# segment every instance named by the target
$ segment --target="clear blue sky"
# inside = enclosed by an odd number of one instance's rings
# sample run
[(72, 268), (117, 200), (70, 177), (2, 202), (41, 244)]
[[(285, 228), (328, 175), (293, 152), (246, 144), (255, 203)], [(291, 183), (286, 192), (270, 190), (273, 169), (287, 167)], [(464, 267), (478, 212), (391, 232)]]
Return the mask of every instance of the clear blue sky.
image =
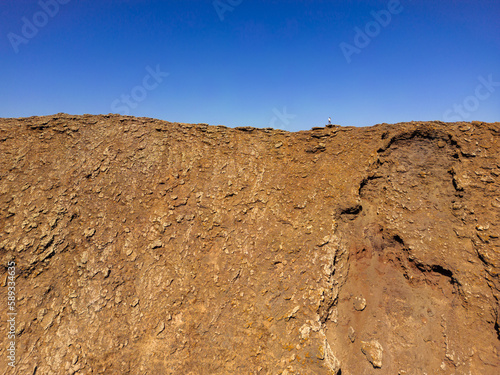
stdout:
[(0, 8), (0, 117), (21, 117), (62, 112), (73, 114), (97, 114), (118, 113), (158, 118), (170, 121), (279, 128), (294, 131), (324, 125), (330, 115), (334, 124), (359, 126), (417, 120), (468, 121), (500, 121), (500, 0), (467, 0), (315, 1), (311, 0), (269, 1), (254, 0), (156, 1), (1, 0)]

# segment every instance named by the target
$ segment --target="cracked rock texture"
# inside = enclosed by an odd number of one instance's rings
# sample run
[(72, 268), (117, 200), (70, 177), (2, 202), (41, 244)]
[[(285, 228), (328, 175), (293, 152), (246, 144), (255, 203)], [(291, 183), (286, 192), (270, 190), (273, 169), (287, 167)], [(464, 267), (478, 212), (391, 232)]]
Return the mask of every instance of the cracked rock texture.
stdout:
[(500, 373), (500, 239), (500, 123), (465, 123), (417, 122), (359, 128), (334, 126), (293, 133), (277, 130), (170, 123), (146, 118), (58, 114), (53, 116), (0, 120), (0, 299), (7, 305), (7, 263), (14, 260), (17, 265), (16, 368), (7, 365), (7, 326), (1, 324), (0, 373), (11, 374), (352, 374), (435, 374), (492, 375)]

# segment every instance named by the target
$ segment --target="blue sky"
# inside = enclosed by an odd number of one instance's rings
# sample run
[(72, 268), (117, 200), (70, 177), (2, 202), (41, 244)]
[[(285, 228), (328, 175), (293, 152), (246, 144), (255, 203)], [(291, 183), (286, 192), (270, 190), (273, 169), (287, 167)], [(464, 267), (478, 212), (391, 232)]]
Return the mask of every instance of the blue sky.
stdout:
[(411, 0), (325, 1), (301, 0), (287, 1), (233, 0), (151, 1), (3, 0), (0, 5), (0, 117), (21, 117), (62, 112), (73, 114), (98, 114), (117, 113), (158, 118), (170, 121), (232, 126), (272, 127), (295, 131), (324, 125), (330, 115), (334, 124), (360, 126), (416, 120), (467, 121), (478, 120), (491, 122), (500, 121), (500, 3), (496, 0), (460, 0), (428, 1)]

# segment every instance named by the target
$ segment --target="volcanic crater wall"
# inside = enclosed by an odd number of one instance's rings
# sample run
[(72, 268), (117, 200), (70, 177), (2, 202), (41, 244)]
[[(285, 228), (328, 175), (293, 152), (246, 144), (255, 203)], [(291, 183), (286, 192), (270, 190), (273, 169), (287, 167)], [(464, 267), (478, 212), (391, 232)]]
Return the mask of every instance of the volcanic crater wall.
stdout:
[(171, 123), (145, 118), (57, 114), (53, 116), (0, 120), (0, 255), (2, 260), (1, 299), (6, 306), (9, 262), (16, 263), (16, 367), (7, 364), (8, 326), (1, 325), (0, 371), (11, 374), (497, 374), (500, 368), (499, 268), (500, 198), (500, 124), (417, 122), (359, 128), (334, 126), (293, 133), (278, 130)]

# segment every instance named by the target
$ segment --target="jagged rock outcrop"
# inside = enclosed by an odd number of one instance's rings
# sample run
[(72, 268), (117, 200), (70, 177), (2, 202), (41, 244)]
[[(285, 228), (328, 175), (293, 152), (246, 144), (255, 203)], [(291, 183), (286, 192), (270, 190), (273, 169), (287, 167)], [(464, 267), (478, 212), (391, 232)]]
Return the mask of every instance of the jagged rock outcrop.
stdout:
[(0, 216), (1, 300), (7, 306), (10, 261), (16, 263), (16, 367), (8, 366), (8, 326), (1, 325), (0, 372), (8, 374), (426, 374), (497, 374), (500, 370), (500, 241), (500, 124), (417, 122), (359, 128), (334, 126), (293, 133), (278, 130), (182, 124), (143, 118), (60, 114), (53, 116), (0, 120)]

